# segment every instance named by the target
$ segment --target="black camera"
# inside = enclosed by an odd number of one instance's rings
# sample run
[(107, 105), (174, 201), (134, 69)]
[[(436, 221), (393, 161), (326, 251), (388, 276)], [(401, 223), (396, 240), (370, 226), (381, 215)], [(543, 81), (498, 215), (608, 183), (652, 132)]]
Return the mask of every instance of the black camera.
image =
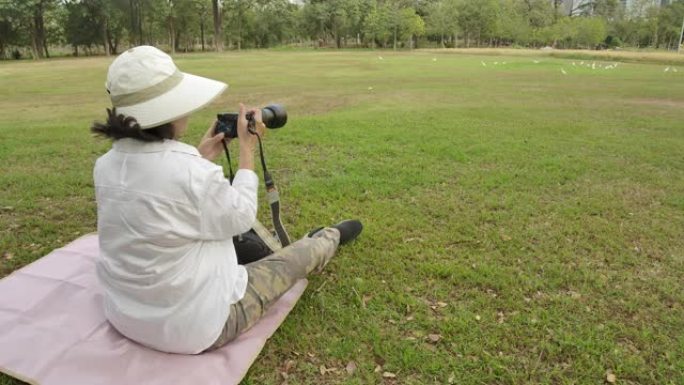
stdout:
[[(261, 110), (262, 114), (262, 120), (266, 127), (270, 129), (274, 129), (279, 128), (285, 125), (287, 121), (287, 113), (285, 107), (279, 104), (273, 104), (265, 107)], [(221, 113), (216, 115), (218, 121), (215, 130), (215, 134), (223, 132), (226, 138), (236, 138), (238, 135), (237, 131), (238, 113)], [(249, 122), (253, 122), (254, 117), (252, 113), (247, 113), (246, 117)]]

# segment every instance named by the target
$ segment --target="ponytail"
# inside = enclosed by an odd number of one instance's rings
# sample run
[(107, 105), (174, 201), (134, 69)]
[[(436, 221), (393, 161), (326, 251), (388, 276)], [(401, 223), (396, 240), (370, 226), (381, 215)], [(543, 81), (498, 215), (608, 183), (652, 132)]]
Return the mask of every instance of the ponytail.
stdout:
[(166, 123), (156, 127), (146, 129), (142, 129), (135, 118), (121, 114), (117, 114), (116, 108), (108, 109), (107, 110), (107, 119), (105, 123), (94, 122), (90, 129), (92, 133), (104, 137), (115, 140), (126, 138), (131, 138), (147, 142), (160, 141), (174, 138), (174, 129), (171, 123)]

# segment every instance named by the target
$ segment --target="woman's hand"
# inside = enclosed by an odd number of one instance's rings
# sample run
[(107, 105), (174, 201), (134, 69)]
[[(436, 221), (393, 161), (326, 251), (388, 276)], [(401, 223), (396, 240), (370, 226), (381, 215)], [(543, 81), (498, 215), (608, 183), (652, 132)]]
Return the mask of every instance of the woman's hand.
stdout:
[(239, 103), (238, 126), (238, 137), (241, 150), (244, 149), (253, 151), (258, 141), (257, 137), (248, 131), (248, 121), (246, 117), (248, 113), (252, 113), (255, 124), (254, 130), (263, 138), (265, 130), (265, 125), (262, 120), (262, 116), (261, 109), (257, 108), (248, 108), (243, 105), (245, 104)]
[(197, 148), (202, 157), (208, 160), (213, 161), (223, 150), (223, 146), (221, 142), (224, 140), (224, 132), (214, 135), (216, 125), (218, 121), (214, 121), (209, 128), (201, 140)]
[(255, 124), (254, 130), (263, 138), (265, 131), (265, 125), (262, 120), (261, 109), (255, 108), (248, 108), (243, 105), (245, 104), (240, 103), (238, 118), (238, 125), (237, 130), (240, 149), (239, 166), (240, 169), (247, 169), (254, 170), (254, 166), (253, 153), (258, 140), (257, 136), (249, 132), (248, 127), (248, 121), (246, 117), (247, 113), (249, 112), (253, 113)]

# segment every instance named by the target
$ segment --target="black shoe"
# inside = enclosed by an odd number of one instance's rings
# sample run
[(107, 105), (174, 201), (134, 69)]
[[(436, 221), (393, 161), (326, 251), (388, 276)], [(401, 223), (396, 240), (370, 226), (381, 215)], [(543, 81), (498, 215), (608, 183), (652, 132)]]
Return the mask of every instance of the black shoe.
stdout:
[[(357, 220), (345, 220), (331, 227), (337, 229), (340, 233), (340, 245), (347, 243), (352, 240), (356, 238), (363, 231), (363, 226), (361, 222)], [(313, 237), (315, 234), (324, 229), (322, 226), (318, 228), (313, 230), (308, 233), (307, 237)]]
[(358, 237), (358, 235), (362, 232), (363, 228), (362, 223), (358, 220), (345, 220), (333, 226), (332, 227), (337, 229), (340, 233), (340, 245), (345, 244)]

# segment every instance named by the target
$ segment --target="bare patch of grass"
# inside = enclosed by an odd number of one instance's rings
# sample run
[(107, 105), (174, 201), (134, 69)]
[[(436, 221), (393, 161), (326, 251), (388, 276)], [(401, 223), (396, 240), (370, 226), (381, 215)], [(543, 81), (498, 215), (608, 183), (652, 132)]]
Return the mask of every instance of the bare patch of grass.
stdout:
[(608, 61), (669, 64), (678, 65), (684, 65), (684, 55), (672, 52), (629, 51), (603, 50), (605, 51), (582, 50), (554, 50), (497, 48), (457, 48), (455, 49), (423, 49), (418, 51), (441, 53), (447, 53), (496, 56), (550, 57), (569, 59), (600, 60)]

